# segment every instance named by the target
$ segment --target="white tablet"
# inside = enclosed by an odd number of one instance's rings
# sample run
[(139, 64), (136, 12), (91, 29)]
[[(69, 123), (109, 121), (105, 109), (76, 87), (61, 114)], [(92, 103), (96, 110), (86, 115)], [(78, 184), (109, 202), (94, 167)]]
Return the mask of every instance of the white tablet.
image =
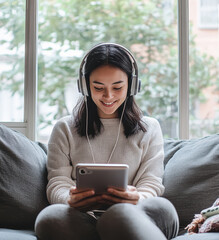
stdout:
[(82, 190), (94, 189), (95, 193), (98, 194), (106, 193), (107, 192), (107, 188), (112, 187), (121, 190), (126, 190), (128, 183), (128, 165), (124, 164), (86, 164), (82, 163), (76, 165), (76, 185), (77, 189)]

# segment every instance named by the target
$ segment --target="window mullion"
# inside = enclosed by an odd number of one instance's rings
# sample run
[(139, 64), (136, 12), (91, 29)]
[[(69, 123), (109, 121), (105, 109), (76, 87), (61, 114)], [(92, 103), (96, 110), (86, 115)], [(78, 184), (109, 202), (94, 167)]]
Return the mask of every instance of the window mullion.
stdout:
[(25, 80), (24, 85), (25, 83), (24, 100), (24, 120), (27, 124), (27, 129), (26, 134), (29, 139), (35, 140), (36, 134), (35, 135), (36, 129), (36, 122), (37, 100), (37, 35), (38, 31), (37, 20), (37, 14), (38, 0), (26, 0), (26, 13), (25, 44)]
[(182, 139), (188, 139), (189, 137), (189, 13), (188, 0), (178, 0), (178, 35), (179, 63), (179, 138)]

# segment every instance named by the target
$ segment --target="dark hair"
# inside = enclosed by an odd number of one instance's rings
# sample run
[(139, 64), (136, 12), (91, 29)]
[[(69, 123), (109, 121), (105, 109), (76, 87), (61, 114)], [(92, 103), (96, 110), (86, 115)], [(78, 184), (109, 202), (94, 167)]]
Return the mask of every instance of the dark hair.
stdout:
[[(85, 68), (84, 70), (87, 87), (89, 95), (87, 98), (88, 116), (88, 135), (94, 137), (100, 133), (101, 131), (102, 124), (99, 118), (96, 105), (91, 98), (90, 85), (89, 79), (92, 72), (99, 67), (106, 65), (109, 65), (120, 69), (127, 74), (128, 78), (128, 89), (127, 96), (128, 96), (125, 109), (122, 121), (124, 128), (124, 133), (126, 137), (128, 137), (138, 132), (139, 130), (146, 131), (145, 127), (141, 121), (142, 113), (140, 109), (137, 105), (135, 101), (133, 96), (129, 96), (130, 95), (130, 91), (132, 79), (132, 64), (130, 58), (124, 49), (118, 46), (112, 44), (112, 45), (106, 44), (108, 45), (102, 45), (95, 48), (91, 51), (87, 57)], [(86, 136), (86, 106), (85, 99), (81, 98), (74, 110), (75, 126), (77, 131), (80, 136)], [(124, 106), (124, 102), (118, 109), (119, 117), (121, 117), (122, 111)]]

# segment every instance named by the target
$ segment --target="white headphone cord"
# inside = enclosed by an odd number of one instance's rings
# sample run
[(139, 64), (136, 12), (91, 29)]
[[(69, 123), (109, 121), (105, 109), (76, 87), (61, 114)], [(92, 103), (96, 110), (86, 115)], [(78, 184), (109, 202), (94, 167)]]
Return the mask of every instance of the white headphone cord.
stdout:
[[(123, 109), (120, 120), (119, 125), (117, 137), (113, 148), (109, 158), (107, 162), (108, 163), (109, 163), (115, 150), (118, 143), (120, 133), (121, 125), (124, 113), (124, 111), (126, 106), (127, 98), (124, 103)], [(95, 164), (95, 160), (93, 151), (90, 141), (88, 134), (88, 110), (87, 101), (87, 97), (85, 96), (86, 113), (86, 135), (89, 146), (91, 153), (93, 161)]]
[(120, 120), (119, 125), (118, 131), (117, 138), (112, 151), (110, 156), (107, 162), (108, 163), (109, 163), (115, 150), (119, 139), (120, 131), (122, 120), (124, 114), (125, 106), (126, 108), (127, 97), (124, 103), (123, 109)]
[(95, 160), (93, 151), (88, 135), (88, 109), (87, 102), (87, 98), (85, 95), (85, 99), (86, 111), (86, 135), (89, 146), (91, 153), (94, 164), (95, 162)]

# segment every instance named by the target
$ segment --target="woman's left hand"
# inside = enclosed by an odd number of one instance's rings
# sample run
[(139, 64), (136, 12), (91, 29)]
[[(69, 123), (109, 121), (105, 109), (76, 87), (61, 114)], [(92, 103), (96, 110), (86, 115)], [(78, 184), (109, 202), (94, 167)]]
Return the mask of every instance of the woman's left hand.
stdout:
[(117, 203), (130, 203), (135, 205), (137, 204), (140, 197), (138, 192), (136, 188), (136, 187), (129, 185), (128, 186), (126, 190), (127, 191), (116, 190), (118, 189), (112, 188), (108, 188), (107, 192), (110, 194), (106, 194), (102, 195), (102, 197), (105, 201), (107, 204), (107, 202), (112, 204)]

